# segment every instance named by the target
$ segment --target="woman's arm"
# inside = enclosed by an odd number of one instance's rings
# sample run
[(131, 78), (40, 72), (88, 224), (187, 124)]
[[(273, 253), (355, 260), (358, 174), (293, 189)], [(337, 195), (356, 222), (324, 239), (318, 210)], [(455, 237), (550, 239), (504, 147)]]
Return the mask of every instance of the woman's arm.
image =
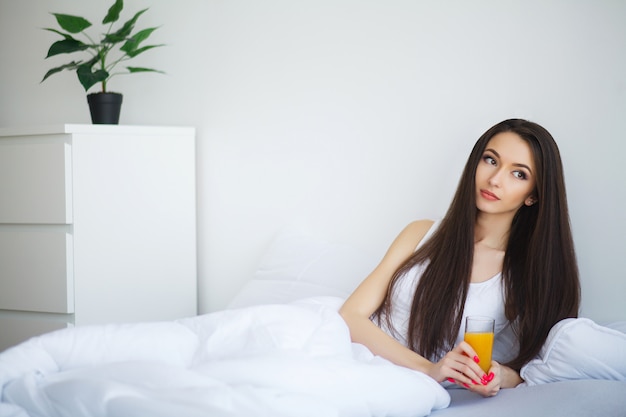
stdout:
[(502, 371), (501, 370), (502, 377), (501, 388), (513, 388), (520, 384), (524, 382), (519, 373), (515, 370), (506, 366), (501, 365)]
[(357, 288), (340, 309), (340, 313), (347, 324), (353, 341), (365, 345), (373, 353), (389, 360), (396, 364), (426, 373), (439, 382), (451, 378), (462, 384), (480, 384), (486, 375), (472, 359), (477, 355), (467, 343), (463, 342), (456, 347), (437, 363), (433, 363), (403, 345), (387, 334), (372, 322), (370, 318), (383, 301), (392, 277), (397, 268), (410, 256), (432, 225), (432, 221), (424, 220), (411, 223), (402, 231), (394, 241), (380, 263), (374, 270)]

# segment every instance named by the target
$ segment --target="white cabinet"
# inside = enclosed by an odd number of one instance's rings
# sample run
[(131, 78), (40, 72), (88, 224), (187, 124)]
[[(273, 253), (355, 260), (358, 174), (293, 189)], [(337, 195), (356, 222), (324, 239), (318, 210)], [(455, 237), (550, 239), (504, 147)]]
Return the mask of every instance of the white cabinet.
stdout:
[(99, 125), (60, 125), (17, 129), (0, 128), (0, 350), (38, 334), (66, 326), (118, 322), (168, 320), (197, 314), (195, 160), (195, 129), (186, 127), (155, 127)]

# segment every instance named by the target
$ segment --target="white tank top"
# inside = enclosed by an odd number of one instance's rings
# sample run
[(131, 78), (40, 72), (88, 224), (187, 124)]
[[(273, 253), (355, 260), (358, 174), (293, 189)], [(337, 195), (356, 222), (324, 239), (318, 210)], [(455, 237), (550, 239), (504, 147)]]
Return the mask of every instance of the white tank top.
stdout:
[[(502, 275), (499, 273), (486, 281), (478, 283), (470, 283), (468, 294), (466, 299), (462, 322), (455, 345), (463, 340), (465, 317), (475, 315), (491, 317), (495, 319), (495, 329), (496, 341), (499, 334), (504, 336), (505, 330), (510, 331), (510, 325), (504, 314), (504, 295), (502, 285)], [(380, 326), (384, 331), (395, 338), (404, 345), (408, 346), (407, 340), (409, 316), (415, 290), (425, 268), (425, 264), (418, 264), (400, 278), (394, 288), (391, 316), (391, 320), (395, 333), (390, 330), (382, 320)], [(511, 336), (510, 332), (505, 339), (507, 344), (506, 348), (494, 346), (494, 360), (505, 361), (512, 358)], [(438, 226), (440, 221), (436, 221), (431, 227), (418, 246), (429, 239)], [(431, 358), (432, 361), (440, 358)]]

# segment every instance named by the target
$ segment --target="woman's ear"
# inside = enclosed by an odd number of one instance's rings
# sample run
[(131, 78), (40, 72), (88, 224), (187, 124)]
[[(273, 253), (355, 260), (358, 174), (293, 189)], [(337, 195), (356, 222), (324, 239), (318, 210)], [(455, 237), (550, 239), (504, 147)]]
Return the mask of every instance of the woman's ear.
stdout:
[(537, 201), (536, 197), (535, 197), (531, 195), (525, 200), (525, 204), (526, 206), (530, 206), (534, 205)]

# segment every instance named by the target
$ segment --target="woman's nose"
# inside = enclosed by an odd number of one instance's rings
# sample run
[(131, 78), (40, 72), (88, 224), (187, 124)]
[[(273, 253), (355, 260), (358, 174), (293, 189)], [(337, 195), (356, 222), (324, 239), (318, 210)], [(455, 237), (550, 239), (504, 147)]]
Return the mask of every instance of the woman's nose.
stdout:
[(493, 173), (493, 174), (489, 179), (489, 184), (495, 186), (499, 186), (501, 181), (501, 170), (498, 170)]

